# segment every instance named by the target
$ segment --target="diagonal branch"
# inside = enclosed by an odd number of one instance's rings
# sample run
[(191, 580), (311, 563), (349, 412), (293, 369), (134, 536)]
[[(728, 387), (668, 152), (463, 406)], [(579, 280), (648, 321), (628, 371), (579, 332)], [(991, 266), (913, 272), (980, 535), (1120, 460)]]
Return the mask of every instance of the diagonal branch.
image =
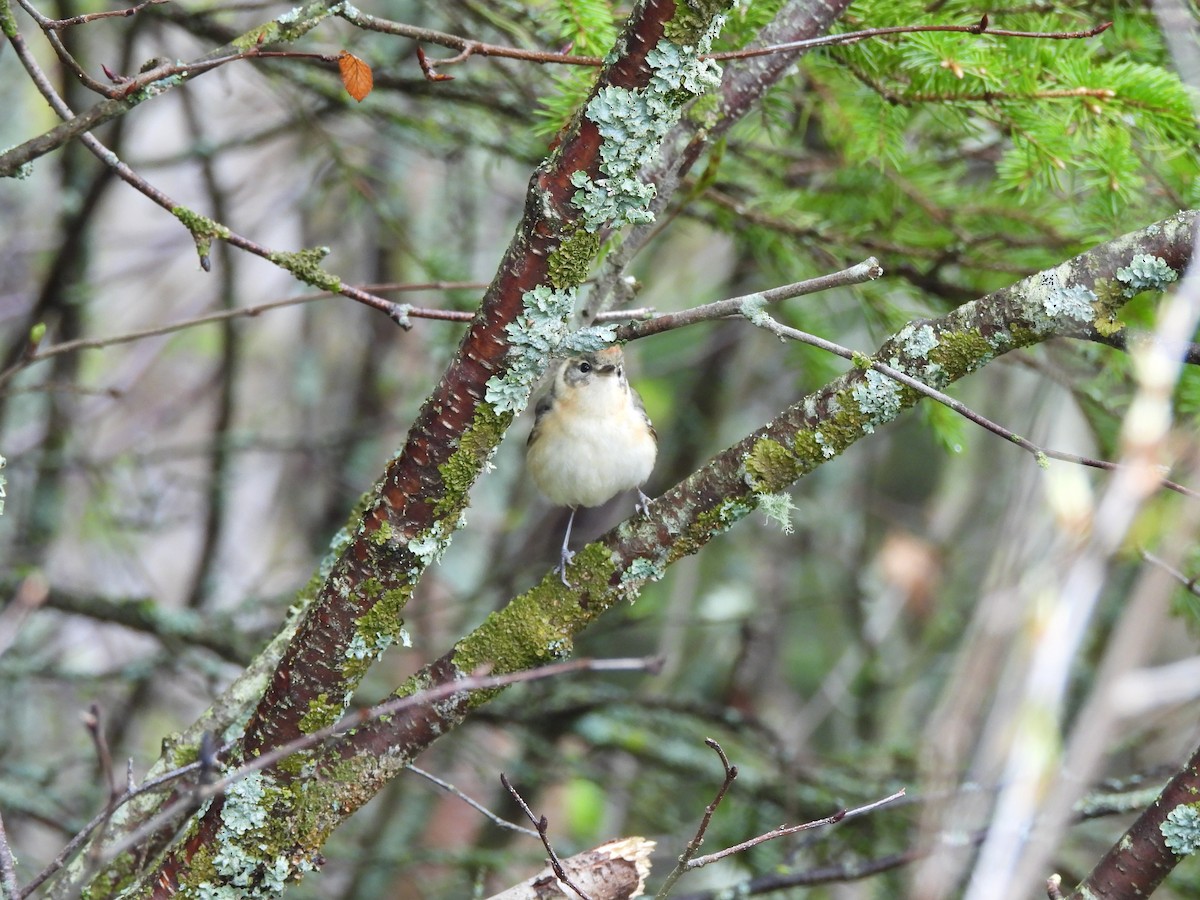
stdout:
[(1152, 804), (1142, 813), (1069, 896), (1067, 900), (1108, 900), (1152, 894), (1176, 865), (1200, 846), (1200, 818), (1194, 804), (1200, 789), (1200, 748), (1170, 781)]
[[(600, 129), (593, 119), (579, 114), (561, 136), (553, 153), (535, 172), (529, 186), (525, 214), (457, 354), (417, 416), (400, 454), (390, 463), (360, 522), (346, 541), (282, 657), (246, 727), (239, 753), (248, 760), (295, 740), (342, 712), (369, 665), (402, 633), (401, 613), (422, 573), (446, 546), (467, 503), (469, 491), (515, 413), (486, 399), (489, 384), (506, 376), (516, 363), (509, 352), (536, 289), (561, 291), (568, 297), (585, 275), (599, 244), (585, 227), (585, 210), (575, 203), (581, 179), (595, 188), (603, 182)], [(644, 0), (636, 6), (618, 43), (622, 52), (600, 74), (592, 96), (608, 90), (624, 97), (649, 88), (654, 71), (647, 60), (672, 26), (673, 43), (694, 45), (719, 10), (715, 6), (699, 17), (691, 10), (681, 23), (673, 21), (677, 6), (669, 0)], [(171, 896), (189, 875), (189, 860), (224, 828), (223, 810), (228, 798), (217, 798), (184, 844), (171, 851), (150, 879), (155, 896)], [(379, 783), (372, 779), (341, 797), (296, 839), (304, 846), (263, 863), (308, 869), (328, 830), (368, 799)], [(660, 91), (655, 116), (677, 110), (692, 97), (686, 90)], [(300, 765), (273, 773), (284, 785), (296, 777)], [(301, 791), (292, 798), (298, 806), (315, 799)], [(435, 706), (452, 708), (460, 702), (456, 696)], [(376, 771), (396, 774), (383, 764)], [(250, 859), (262, 850), (247, 848)]]
[[(773, 420), (718, 455), (651, 504), (651, 516), (629, 519), (577, 553), (568, 578), (575, 587), (566, 590), (554, 572), (491, 616), (450, 651), (415, 675), (397, 694), (453, 682), (483, 663), (496, 672), (516, 671), (569, 653), (575, 637), (612, 606), (637, 594), (644, 583), (662, 578), (670, 564), (695, 552), (757, 508), (762, 496), (780, 492), (915, 404), (923, 395), (871, 369), (869, 362), (885, 361), (892, 369), (945, 387), (1007, 352), (1059, 337), (1083, 337), (1112, 311), (1102, 305), (1069, 305), (1082, 292), (1107, 293), (1133, 257), (1149, 253), (1181, 273), (1190, 258), (1198, 212), (1184, 213), (1100, 245), (1056, 267), (964, 305), (939, 318), (911, 324), (887, 340), (871, 358), (779, 414)], [(459, 693), (436, 706), (415, 707), (389, 720), (369, 723), (329, 749), (319, 767), (318, 778), (354, 771), (359, 789), (372, 794), (405, 764), (465, 718), (487, 695)]]

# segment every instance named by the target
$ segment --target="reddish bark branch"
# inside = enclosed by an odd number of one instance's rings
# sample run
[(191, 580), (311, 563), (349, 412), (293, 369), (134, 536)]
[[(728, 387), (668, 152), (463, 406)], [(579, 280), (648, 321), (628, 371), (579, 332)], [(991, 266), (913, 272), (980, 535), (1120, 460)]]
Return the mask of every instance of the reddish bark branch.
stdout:
[[(505, 327), (522, 313), (524, 294), (549, 281), (548, 260), (581, 217), (571, 200), (576, 190), (570, 176), (580, 169), (598, 177), (600, 137), (596, 125), (580, 115), (564, 135), (555, 152), (536, 170), (529, 186), (525, 214), (457, 354), (420, 411), (400, 454), (388, 465), (378, 497), (365, 514), (360, 528), (338, 559), (276, 669), (269, 686), (248, 723), (241, 746), (241, 757), (249, 759), (303, 736), (302, 721), (314, 703), (336, 703), (349, 696), (361, 676), (345, 666), (350, 646), (357, 634), (356, 623), (388, 592), (408, 592), (427, 564), (408, 547), (410, 540), (435, 533), (450, 534), (466, 500), (461, 483), (450, 497), (441, 469), (460, 448), (460, 438), (473, 425), (490, 377), (504, 374), (510, 342)], [(594, 91), (610, 86), (641, 89), (650, 81), (646, 55), (660, 40), (676, 9), (673, 0), (646, 0), (635, 9), (620, 40), (622, 56), (601, 72)], [(154, 879), (154, 897), (172, 897), (193, 854), (214, 836), (220, 825), (222, 802), (214, 802), (186, 845), (171, 852)], [(454, 709), (465, 713), (467, 698), (436, 704), (437, 715), (425, 710), (404, 719), (405, 747), (429, 743), (432, 720)], [(363, 785), (359, 790), (350, 784), (341, 817), (369, 798), (379, 785)], [(477, 476), (491, 447), (475, 447), (472, 476)], [(438, 672), (438, 685), (458, 674), (450, 669)]]
[(1181, 806), (1194, 804), (1200, 793), (1200, 747), (1181, 770), (1171, 779), (1153, 804), (1143, 812), (1069, 896), (1068, 900), (1107, 898), (1112, 899), (1150, 896), (1185, 855), (1177, 854), (1167, 846), (1162, 829), (1172, 811)]

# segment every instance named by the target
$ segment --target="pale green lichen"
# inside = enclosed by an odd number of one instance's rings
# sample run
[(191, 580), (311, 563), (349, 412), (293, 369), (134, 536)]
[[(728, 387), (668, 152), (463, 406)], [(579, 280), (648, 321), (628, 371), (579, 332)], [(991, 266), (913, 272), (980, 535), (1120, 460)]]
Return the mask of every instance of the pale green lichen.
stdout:
[(505, 327), (511, 341), (507, 374), (490, 378), (486, 386), (485, 400), (499, 413), (518, 412), (527, 404), (530, 393), (569, 330), (568, 319), (574, 308), (576, 294), (574, 288), (556, 290), (546, 285), (541, 285), (523, 294), (523, 312)]
[(235, 782), (227, 789), (221, 811), (221, 825), (214, 838), (215, 851), (211, 859), (213, 872), (220, 880), (206, 880), (194, 886), (195, 895), (213, 900), (261, 900), (280, 896), (293, 867), (285, 856), (271, 853), (267, 848), (266, 834), (271, 818), (270, 810), (273, 781), (261, 772), (255, 772)]
[(906, 326), (896, 335), (896, 341), (907, 356), (913, 359), (926, 357), (939, 343), (936, 334), (931, 326), (927, 324), (916, 326), (911, 324)]
[(230, 785), (226, 792), (221, 810), (221, 823), (210, 845), (193, 858), (189, 873), (196, 878), (180, 886), (179, 895), (207, 898), (211, 900), (266, 900), (279, 897), (288, 882), (316, 869), (316, 865), (306, 851), (294, 847), (292, 840), (280, 826), (287, 818), (282, 811), (295, 806), (296, 796), (273, 777), (260, 772), (254, 772)]
[[(873, 369), (865, 373), (863, 379), (856, 383), (851, 391), (851, 395), (857, 403), (860, 410), (866, 418), (867, 425), (872, 426), (889, 421), (899, 414), (902, 407), (899, 384), (890, 378)], [(873, 428), (867, 427), (868, 432)]]
[(185, 71), (153, 81), (133, 93), (126, 100), (132, 105), (152, 99), (185, 82), (187, 75)]
[(766, 298), (760, 293), (756, 293), (745, 296), (739, 305), (739, 310), (746, 319), (757, 327), (767, 328), (774, 322), (765, 311), (767, 303)]
[(1138, 254), (1132, 260), (1129, 266), (1118, 270), (1115, 277), (1124, 285), (1125, 297), (1130, 298), (1145, 290), (1161, 291), (1177, 280), (1178, 274), (1160, 257), (1144, 254)]
[(615, 325), (591, 326), (572, 332), (567, 321), (574, 308), (576, 293), (574, 287), (558, 290), (545, 285), (540, 285), (523, 295), (523, 312), (505, 327), (510, 343), (507, 374), (490, 378), (486, 386), (485, 399), (496, 413), (517, 413), (525, 407), (534, 386), (554, 356), (597, 349), (611, 343), (615, 334)]
[(1026, 288), (1027, 300), (1023, 308), (1036, 334), (1043, 336), (1059, 332), (1066, 320), (1083, 323), (1091, 322), (1095, 316), (1094, 304), (1098, 301), (1097, 295), (1089, 288), (1082, 285), (1069, 283), (1068, 279), (1072, 277), (1069, 267), (1062, 266), (1041, 273), (1023, 283)]
[(360, 660), (373, 659), (376, 653), (373, 647), (369, 645), (367, 641), (361, 633), (356, 633), (351, 639), (347, 645), (345, 652), (346, 658), (354, 660)]
[(713, 40), (725, 23), (724, 11), (748, 4), (740, 0), (688, 0), (688, 2), (677, 4), (674, 14), (664, 27), (666, 37), (678, 44), (689, 45), (693, 43), (701, 43), (707, 52)]
[(824, 434), (819, 429), (812, 434), (814, 442), (819, 446), (822, 457), (826, 459), (830, 459), (837, 455), (837, 449), (826, 442)]
[(718, 15), (693, 47), (662, 40), (645, 57), (652, 74), (645, 88), (631, 90), (610, 85), (600, 89), (587, 105), (584, 115), (597, 126), (601, 138), (599, 178), (593, 180), (585, 171), (575, 171), (570, 180), (577, 189), (573, 197), (588, 231), (594, 232), (606, 225), (613, 228), (653, 221), (649, 206), (655, 195), (655, 187), (640, 180), (639, 172), (656, 158), (665, 135), (679, 120), (684, 104), (720, 83), (720, 69), (714, 61), (701, 59), (724, 20)]
[(591, 352), (605, 348), (614, 342), (616, 334), (616, 324), (611, 324), (590, 326), (576, 330), (567, 335), (560, 346), (558, 355), (568, 355)]
[(661, 42), (647, 54), (646, 60), (651, 69), (651, 77), (646, 90), (651, 97), (658, 96), (674, 99), (677, 107), (720, 85), (721, 69), (716, 62), (701, 57), (711, 49), (712, 41), (723, 25), (725, 18), (717, 16), (714, 20), (709, 33), (701, 37), (695, 47), (686, 44), (680, 45), (668, 40)]
[(1194, 804), (1182, 804), (1170, 810), (1160, 828), (1166, 847), (1178, 856), (1186, 856), (1200, 849), (1200, 813)]
[(637, 558), (630, 563), (622, 574), (620, 584), (626, 591), (631, 603), (636, 599), (637, 593), (643, 584), (649, 581), (654, 582), (661, 580), (665, 574), (665, 569), (661, 564), (645, 558)]
[(785, 535), (790, 535), (795, 531), (791, 519), (791, 514), (795, 507), (789, 494), (782, 493), (758, 494), (754, 495), (759, 507), (768, 521), (775, 521), (781, 528)]
[(947, 386), (951, 382), (943, 366), (936, 363), (930, 363), (920, 368), (920, 377), (923, 382), (936, 389), (941, 389)]
[(419, 561), (423, 569), (440, 560), (450, 542), (449, 536), (443, 533), (441, 525), (439, 522), (408, 542), (406, 547)]
[(1043, 307), (1047, 315), (1055, 319), (1069, 318), (1084, 322), (1090, 321), (1094, 315), (1093, 305), (1097, 300), (1096, 294), (1089, 288), (1079, 285), (1071, 285), (1050, 291), (1044, 298)]

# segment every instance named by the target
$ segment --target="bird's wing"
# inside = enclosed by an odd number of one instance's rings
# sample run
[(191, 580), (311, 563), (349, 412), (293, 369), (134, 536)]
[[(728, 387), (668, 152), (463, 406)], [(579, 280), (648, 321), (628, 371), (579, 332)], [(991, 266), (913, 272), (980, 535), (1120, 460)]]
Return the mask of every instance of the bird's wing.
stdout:
[(636, 408), (642, 416), (656, 444), (658, 441), (657, 433), (646, 411), (644, 403), (638, 391), (630, 385), (630, 391)]
[(527, 440), (527, 446), (532, 444), (538, 433), (538, 427), (543, 418), (554, 406), (554, 398), (552, 392), (548, 392), (538, 400), (535, 409), (535, 422)]

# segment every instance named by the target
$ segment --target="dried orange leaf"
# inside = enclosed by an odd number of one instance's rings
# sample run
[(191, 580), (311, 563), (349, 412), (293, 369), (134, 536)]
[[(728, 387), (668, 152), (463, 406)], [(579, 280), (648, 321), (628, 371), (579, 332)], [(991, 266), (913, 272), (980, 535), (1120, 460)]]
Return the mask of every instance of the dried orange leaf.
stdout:
[(356, 101), (360, 102), (373, 90), (373, 75), (370, 66), (363, 60), (346, 51), (342, 51), (339, 55), (337, 60), (343, 84), (346, 90)]

